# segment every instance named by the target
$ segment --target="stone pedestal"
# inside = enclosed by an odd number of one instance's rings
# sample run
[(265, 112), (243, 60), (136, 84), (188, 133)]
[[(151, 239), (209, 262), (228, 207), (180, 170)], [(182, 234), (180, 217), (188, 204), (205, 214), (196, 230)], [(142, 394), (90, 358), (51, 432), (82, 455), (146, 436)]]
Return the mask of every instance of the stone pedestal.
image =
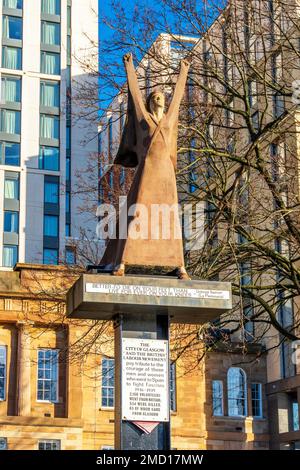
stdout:
[[(145, 391), (141, 382), (135, 377), (134, 382), (122, 383), (124, 363), (124, 344), (131, 343), (125, 340), (132, 339), (132, 343), (146, 345), (146, 339), (151, 347), (153, 340), (162, 340), (165, 349), (169, 347), (169, 322), (197, 324), (205, 323), (232, 309), (231, 288), (230, 283), (187, 280), (181, 280), (165, 276), (132, 276), (116, 277), (105, 274), (83, 274), (69, 292), (67, 300), (67, 313), (70, 318), (113, 320), (115, 327), (115, 448), (123, 450), (170, 450), (169, 371), (169, 363), (168, 354), (163, 355), (163, 358), (153, 359), (155, 367), (148, 373), (145, 366), (143, 372), (146, 376), (146, 382), (151, 383), (153, 369), (158, 368), (159, 361), (165, 363), (161, 374), (164, 391), (160, 394), (161, 389), (154, 393), (153, 400), (160, 396), (160, 404), (151, 405), (151, 399), (145, 407)], [(136, 426), (146, 424), (146, 416), (151, 426), (157, 421), (157, 426), (148, 434)], [(136, 407), (132, 404), (128, 407), (128, 394), (133, 385), (137, 387), (132, 400), (136, 400)], [(157, 410), (163, 408), (163, 402), (167, 411), (158, 415), (162, 418), (155, 418)], [(134, 361), (127, 361), (128, 371), (132, 374)], [(149, 364), (146, 359), (140, 358), (140, 369), (143, 369), (143, 360)], [(131, 419), (133, 415), (143, 417), (140, 421)], [(132, 413), (129, 420), (127, 413)], [(143, 351), (143, 347), (136, 349)], [(133, 342), (138, 339), (143, 341)]]

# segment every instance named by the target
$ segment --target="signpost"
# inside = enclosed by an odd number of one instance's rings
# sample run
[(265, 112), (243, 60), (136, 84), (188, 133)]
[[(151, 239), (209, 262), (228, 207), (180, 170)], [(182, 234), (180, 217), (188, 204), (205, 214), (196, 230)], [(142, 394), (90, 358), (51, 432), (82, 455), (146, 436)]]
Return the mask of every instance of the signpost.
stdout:
[(170, 366), (169, 349), (169, 322), (201, 324), (216, 318), (222, 313), (227, 312), (232, 308), (230, 283), (204, 281), (180, 280), (165, 276), (150, 277), (144, 276), (132, 276), (116, 277), (105, 274), (84, 274), (69, 291), (67, 301), (67, 313), (70, 318), (78, 318), (106, 320), (113, 320), (115, 329), (115, 448), (123, 450), (170, 450), (170, 403), (169, 370)]

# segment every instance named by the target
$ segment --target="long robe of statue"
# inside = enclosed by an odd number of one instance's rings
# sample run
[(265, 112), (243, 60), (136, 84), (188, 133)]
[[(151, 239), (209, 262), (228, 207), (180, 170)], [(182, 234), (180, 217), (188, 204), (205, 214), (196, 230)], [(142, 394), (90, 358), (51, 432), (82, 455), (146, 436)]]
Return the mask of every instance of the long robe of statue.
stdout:
[[(180, 71), (172, 99), (167, 112), (162, 114), (160, 121), (152, 110), (161, 98), (164, 103), (164, 96), (158, 92), (151, 93), (145, 105), (139, 86), (131, 54), (127, 54), (124, 59), (128, 83), (128, 104), (126, 120), (119, 149), (114, 163), (127, 167), (137, 167), (127, 199), (127, 210), (134, 204), (142, 204), (132, 214), (127, 217), (128, 231), (128, 237), (124, 239), (116, 238), (109, 241), (100, 265), (111, 265), (114, 274), (123, 274), (126, 265), (150, 266), (160, 266), (179, 269), (180, 277), (185, 277), (183, 246), (179, 221), (178, 198), (175, 173), (177, 162), (177, 143), (179, 107), (183, 97), (190, 63), (181, 60)], [(169, 238), (163, 239), (161, 221), (158, 225), (154, 239), (151, 229), (151, 210), (154, 204), (163, 204), (174, 208), (171, 212)], [(139, 238), (129, 236), (133, 227), (136, 234), (137, 217), (140, 220), (144, 218), (144, 232)]]

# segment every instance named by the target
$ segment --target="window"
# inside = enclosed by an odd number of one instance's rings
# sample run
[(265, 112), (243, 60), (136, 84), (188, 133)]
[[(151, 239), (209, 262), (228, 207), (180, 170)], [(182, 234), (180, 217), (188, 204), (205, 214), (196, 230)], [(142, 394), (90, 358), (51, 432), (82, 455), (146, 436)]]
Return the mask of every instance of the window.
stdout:
[(244, 371), (241, 368), (233, 367), (228, 370), (227, 379), (228, 401), (228, 415), (231, 416), (242, 417), (246, 416), (247, 412), (247, 399), (246, 380), (246, 376)]
[(19, 182), (18, 178), (14, 178), (7, 176), (5, 177), (4, 190), (4, 195), (5, 199), (10, 199), (19, 200)]
[(263, 415), (262, 410), (262, 385), (259, 383), (252, 383), (251, 386), (251, 393), (252, 409), (252, 413), (253, 417), (262, 418)]
[(17, 47), (6, 46), (2, 46), (2, 67), (8, 69), (17, 70), (21, 70), (22, 66), (22, 49)]
[(6, 211), (4, 213), (4, 231), (10, 233), (18, 233), (19, 231), (19, 216), (18, 212)]
[(56, 349), (39, 349), (38, 352), (38, 365), (37, 394), (37, 401), (57, 402), (58, 398), (58, 357), (59, 351)]
[(51, 45), (60, 45), (60, 24), (58, 23), (53, 23), (45, 21), (42, 21), (41, 40), (42, 44)]
[(212, 396), (213, 412), (213, 416), (223, 416), (224, 412), (223, 407), (223, 385), (222, 381), (218, 380), (213, 380), (212, 383)]
[(58, 228), (59, 230), (58, 223), (58, 216), (49, 215), (45, 215), (44, 218), (44, 236), (53, 237), (58, 237)]
[(65, 227), (65, 235), (66, 237), (70, 237), (71, 235), (71, 228), (69, 223), (67, 223)]
[(41, 101), (41, 105), (47, 107), (59, 107), (60, 103), (60, 90), (59, 83), (57, 82), (49, 82), (41, 81), (41, 95), (40, 99)]
[(102, 407), (114, 407), (114, 359), (104, 358), (102, 360)]
[(3, 31), (2, 29), (3, 38), (6, 39), (22, 40), (22, 18), (17, 17), (13, 16), (4, 15), (3, 18)]
[(70, 193), (68, 190), (66, 193), (66, 213), (70, 213), (71, 211), (71, 204)]
[(59, 202), (59, 187), (58, 183), (54, 182), (45, 181), (44, 188), (44, 201), (45, 203), (58, 204)]
[(66, 247), (66, 263), (70, 265), (74, 265), (76, 264), (76, 260), (75, 251), (72, 247)]
[(19, 166), (20, 164), (20, 144), (15, 144), (7, 142), (1, 142), (0, 145), (0, 153), (1, 151), (0, 159), (0, 163), (2, 164), (15, 166)]
[(16, 9), (22, 9), (23, 7), (23, 0), (3, 0), (3, 6), (7, 8)]
[(18, 260), (18, 246), (14, 245), (4, 245), (3, 248), (3, 259), (2, 263), (4, 267), (14, 267)]
[(47, 14), (55, 15), (59, 15), (60, 13), (60, 0), (42, 0), (42, 13)]
[(70, 150), (71, 148), (71, 130), (70, 126), (67, 126), (66, 129), (66, 150)]
[(112, 117), (109, 117), (108, 122), (108, 144), (109, 158), (112, 158), (113, 148), (113, 124)]
[(6, 450), (8, 449), (7, 442), (7, 438), (3, 437), (0, 437), (0, 450)]
[(38, 450), (47, 450), (45, 451), (54, 450), (60, 450), (61, 448), (61, 441), (59, 440), (39, 440), (38, 443)]
[(4, 401), (6, 396), (6, 347), (1, 345), (0, 348), (0, 401)]
[(56, 53), (52, 53), (43, 51), (41, 53), (41, 73), (52, 75), (59, 75), (60, 73), (60, 55)]
[(292, 430), (294, 431), (298, 431), (300, 430), (299, 421), (299, 405), (297, 401), (293, 401), (292, 406)]
[(71, 175), (71, 165), (70, 158), (66, 158), (66, 180), (69, 181), (70, 181)]
[(11, 134), (15, 134), (19, 135), (20, 133), (21, 117), (21, 113), (18, 111), (10, 110), (6, 109), (2, 109), (1, 114), (0, 131), (4, 133)]
[(254, 80), (252, 80), (248, 82), (248, 86), (249, 102), (251, 108), (257, 104), (258, 93), (257, 88), (257, 82)]
[(20, 103), (21, 101), (21, 79), (17, 77), (14, 77), (2, 76), (2, 80), (1, 97), (3, 103)]
[(176, 365), (177, 364), (173, 363), (171, 364), (170, 365), (170, 407), (171, 411), (176, 411)]
[(58, 251), (55, 249), (44, 249), (43, 254), (43, 264), (52, 265), (57, 265), (58, 263)]
[(40, 121), (40, 135), (42, 138), (49, 139), (59, 139), (59, 133), (60, 121), (58, 116), (42, 115), (41, 114)]
[(42, 169), (58, 171), (59, 169), (59, 149), (54, 147), (50, 147), (42, 146), (41, 148), (40, 146), (39, 164), (39, 168)]
[(273, 96), (273, 118), (276, 119), (280, 117), (284, 112), (285, 111), (285, 107), (284, 96), (278, 93), (275, 93)]
[(69, 4), (67, 7), (67, 21), (68, 35), (72, 34), (71, 33), (71, 7)]

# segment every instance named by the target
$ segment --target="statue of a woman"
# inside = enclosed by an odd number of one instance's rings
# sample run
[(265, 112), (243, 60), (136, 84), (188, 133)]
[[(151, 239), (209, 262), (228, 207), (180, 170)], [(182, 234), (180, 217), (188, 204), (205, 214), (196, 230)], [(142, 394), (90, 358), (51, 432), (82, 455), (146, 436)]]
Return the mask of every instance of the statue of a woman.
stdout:
[[(127, 217), (128, 235), (126, 239), (110, 239), (100, 265), (110, 265), (114, 275), (124, 275), (126, 265), (151, 266), (161, 266), (176, 269), (179, 278), (184, 279), (188, 278), (184, 265), (183, 244), (179, 220), (178, 199), (175, 173), (177, 161), (177, 141), (179, 108), (184, 92), (189, 66), (189, 62), (182, 59), (179, 76), (171, 103), (166, 113), (164, 112), (165, 100), (163, 93), (159, 91), (155, 91), (150, 94), (145, 105), (138, 83), (131, 54), (125, 54), (124, 59), (128, 83), (128, 104), (126, 120), (119, 149), (114, 163), (127, 167), (137, 167), (135, 175), (127, 199), (127, 206), (128, 210), (135, 204), (133, 212)], [(170, 229), (167, 238), (163, 232), (163, 220), (158, 218), (155, 237), (153, 234), (153, 208), (157, 210), (157, 205), (171, 208), (168, 221)], [(131, 236), (131, 229), (137, 227), (137, 221), (143, 221), (143, 232), (140, 237)]]

